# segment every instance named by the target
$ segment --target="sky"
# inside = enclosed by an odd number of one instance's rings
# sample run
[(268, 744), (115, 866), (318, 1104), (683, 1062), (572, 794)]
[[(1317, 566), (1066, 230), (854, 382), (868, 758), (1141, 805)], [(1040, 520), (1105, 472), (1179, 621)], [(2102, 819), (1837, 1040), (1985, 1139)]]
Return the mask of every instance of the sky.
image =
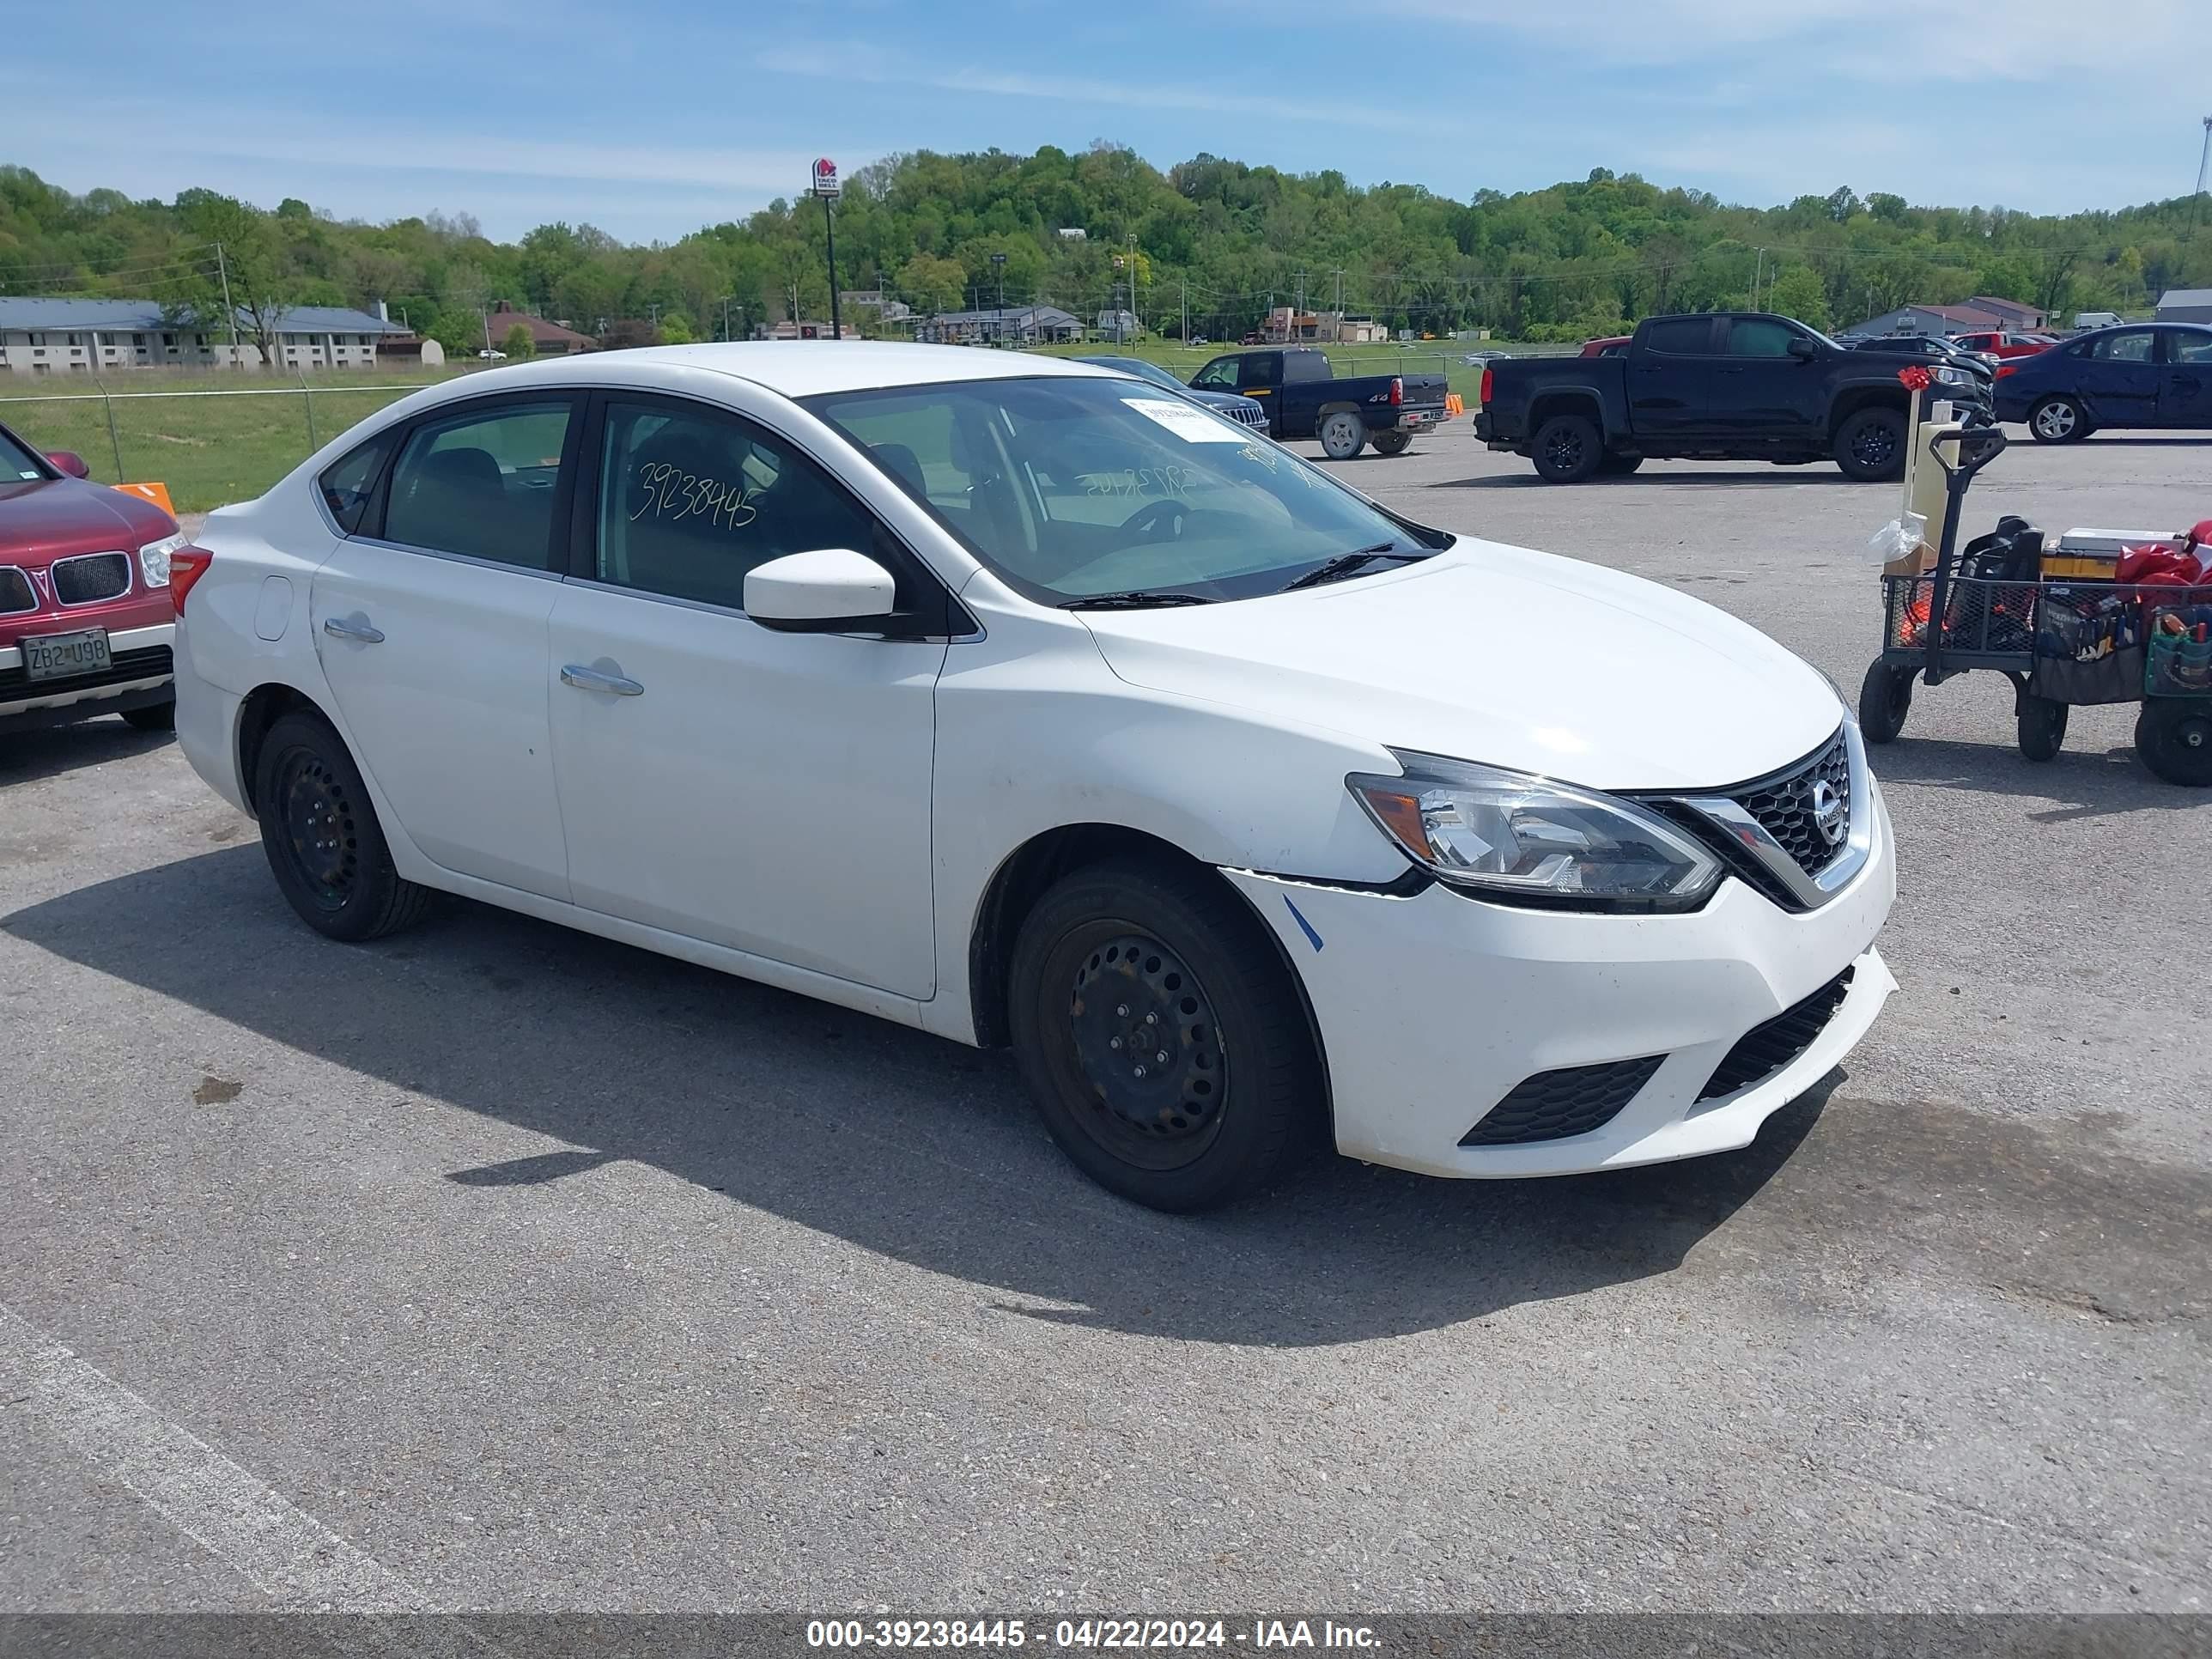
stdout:
[(0, 59), (0, 155), (75, 191), (107, 185), (137, 198), (209, 186), (269, 206), (292, 196), (343, 219), (467, 213), (503, 240), (545, 221), (590, 222), (625, 241), (669, 240), (797, 192), (817, 154), (853, 168), (895, 152), (1123, 143), (1162, 167), (1203, 151), (1300, 173), (1334, 167), (1355, 184), (1416, 183), (1449, 197), (1535, 188), (1604, 167), (1759, 205), (1846, 185), (1926, 204), (2065, 211), (2182, 196), (2193, 186), (2212, 85), (2203, 74), (2212, 0), (1979, 0), (1979, 4), (1869, 7), (1861, 0), (1397, 0), (1369, 8), (1323, 0), (1121, 0), (1090, 7), (1009, 0), (792, 0), (775, 6), (707, 0), (394, 0), (370, 9), (309, 0), (100, 0), (102, 33), (131, 44), (123, 57), (37, 52)]

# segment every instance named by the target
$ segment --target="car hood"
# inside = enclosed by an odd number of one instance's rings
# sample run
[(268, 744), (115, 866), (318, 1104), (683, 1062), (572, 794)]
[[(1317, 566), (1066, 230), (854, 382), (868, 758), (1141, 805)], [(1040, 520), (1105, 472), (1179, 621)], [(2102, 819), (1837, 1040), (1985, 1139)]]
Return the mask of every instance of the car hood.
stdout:
[(1291, 594), (1174, 609), (1083, 612), (1112, 672), (1129, 684), (1346, 733), (1367, 743), (1434, 753), (1540, 774), (1607, 790), (1705, 789), (1757, 778), (1805, 757), (1833, 733), (1844, 713), (1832, 686), (1816, 670), (1749, 625), (1672, 589), (1596, 565), (1463, 538), (1449, 551), (1415, 565)]
[(73, 479), (0, 482), (0, 562), (45, 562), (55, 557), (88, 551), (128, 550), (175, 532), (174, 523), (157, 507), (118, 491)]

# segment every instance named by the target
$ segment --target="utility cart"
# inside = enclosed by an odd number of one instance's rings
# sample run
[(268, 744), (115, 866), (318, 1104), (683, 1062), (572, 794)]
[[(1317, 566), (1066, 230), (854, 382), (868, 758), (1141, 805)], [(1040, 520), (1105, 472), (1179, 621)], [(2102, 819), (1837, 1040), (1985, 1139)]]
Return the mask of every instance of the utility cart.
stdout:
[[(1970, 481), (2006, 447), (2001, 428), (1968, 426), (1933, 432), (1924, 452), (1942, 471), (1944, 513), (1936, 550), (1926, 568), (1889, 567), (1883, 578), (1884, 643), (1862, 683), (1858, 713), (1863, 737), (1875, 744), (1893, 741), (1905, 726), (1917, 681), (1933, 687), (1961, 672), (2001, 672), (2014, 686), (2018, 748), (2029, 761), (2047, 763), (2060, 752), (2073, 705), (2140, 702), (2134, 743), (2148, 769), (2164, 781), (2185, 787), (2212, 787), (2212, 574), (2201, 570), (2212, 554), (2190, 537), (2081, 532), (2047, 548), (2042, 533), (2014, 520), (1958, 551), (1960, 507)], [(2118, 544), (2131, 538), (2153, 546), (2135, 562), (2166, 565), (2158, 580), (2125, 581), (2105, 574), (2130, 568)], [(2161, 546), (2173, 549), (2171, 559), (2154, 556)]]

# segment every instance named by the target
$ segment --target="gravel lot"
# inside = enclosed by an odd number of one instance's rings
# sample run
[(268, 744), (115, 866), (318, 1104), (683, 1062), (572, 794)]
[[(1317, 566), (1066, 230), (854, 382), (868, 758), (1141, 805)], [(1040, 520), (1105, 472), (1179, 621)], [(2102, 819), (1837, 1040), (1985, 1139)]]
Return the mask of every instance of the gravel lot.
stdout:
[[(2212, 803), (2153, 781), (2128, 749), (2133, 708), (2080, 711), (2060, 761), (2033, 768), (2012, 747), (2009, 687), (1985, 676), (1921, 692), (1904, 741), (1876, 754), (1902, 843), (1902, 892), (1883, 945), (1904, 988), (1851, 1061), (1741, 1155), (1629, 1174), (1522, 1185), (1438, 1183), (1328, 1159), (1256, 1206), (1178, 1220), (1124, 1206), (1077, 1176), (1033, 1121), (1006, 1060), (500, 912), (454, 904), (421, 931), (363, 950), (320, 941), (284, 908), (248, 823), (200, 786), (173, 745), (107, 721), (0, 742), (0, 1019), (10, 1087), (0, 1168), (0, 1611), (347, 1607), (955, 1611), (1662, 1608), (2203, 1610), (2212, 1557), (2206, 1265), (2211, 1260)], [(1615, 564), (1702, 595), (1764, 627), (1854, 690), (1879, 632), (1865, 540), (1894, 499), (1820, 469), (1652, 464), (1633, 479), (1555, 489), (1455, 423), (1402, 459), (1350, 462), (1345, 475), (1431, 523)], [(2070, 450), (2018, 447), (1976, 486), (1971, 523), (2180, 525), (2212, 514), (2212, 444), (2103, 438)]]

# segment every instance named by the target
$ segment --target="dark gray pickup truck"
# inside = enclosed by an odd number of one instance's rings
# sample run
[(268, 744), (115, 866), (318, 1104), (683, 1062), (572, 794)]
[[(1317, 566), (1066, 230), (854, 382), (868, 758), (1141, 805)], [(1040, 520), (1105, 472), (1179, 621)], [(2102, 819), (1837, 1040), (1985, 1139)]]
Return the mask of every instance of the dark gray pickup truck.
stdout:
[(1270, 435), (1279, 441), (1317, 438), (1330, 459), (1354, 459), (1370, 441), (1380, 454), (1391, 457), (1405, 453), (1415, 434), (1431, 429), (1447, 418), (1444, 375), (1386, 374), (1337, 379), (1325, 354), (1310, 346), (1237, 352), (1211, 360), (1189, 382), (1194, 390), (1236, 392), (1261, 402), (1270, 409)]
[(1514, 359), (1492, 362), (1484, 372), (1476, 434), (1490, 448), (1528, 456), (1546, 480), (1565, 483), (1634, 471), (1645, 458), (1765, 460), (1786, 465), (1832, 459), (1847, 477), (1862, 481), (1893, 480), (1903, 474), (1911, 393), (1897, 377), (1903, 368), (1924, 367), (1937, 383), (1936, 393), (1985, 418), (1990, 406), (1990, 376), (1969, 369), (1929, 364), (1911, 354), (1846, 349), (1796, 320), (1765, 313), (1721, 313), (1650, 318), (1639, 324), (1625, 352), (1614, 357)]

